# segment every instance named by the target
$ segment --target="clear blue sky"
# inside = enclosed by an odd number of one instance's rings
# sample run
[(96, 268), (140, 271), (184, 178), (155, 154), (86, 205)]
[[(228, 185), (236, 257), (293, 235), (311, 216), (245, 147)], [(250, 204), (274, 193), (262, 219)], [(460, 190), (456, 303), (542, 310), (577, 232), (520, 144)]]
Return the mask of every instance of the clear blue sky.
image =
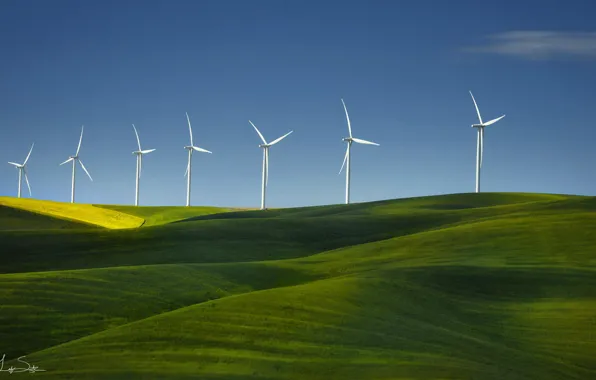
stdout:
[(86, 127), (80, 156), (95, 181), (91, 183), (78, 168), (77, 203), (133, 204), (134, 198), (135, 159), (131, 152), (137, 148), (131, 123), (138, 127), (143, 149), (157, 148), (145, 158), (141, 186), (141, 205), (182, 205), (185, 201), (186, 146), (189, 142), (185, 111), (190, 114), (196, 144), (215, 153), (193, 155), (193, 205), (259, 207), (262, 155), (259, 138), (248, 122), (252, 120), (270, 141), (293, 129), (292, 135), (270, 149), (269, 207), (283, 207), (343, 203), (345, 176), (338, 176), (344, 153), (347, 128), (340, 98), (344, 98), (351, 116), (354, 136), (380, 143), (381, 147), (354, 145), (352, 165), (352, 198), (353, 202), (474, 191), (476, 134), (470, 125), (478, 121), (468, 91), (472, 89), (485, 120), (504, 114), (508, 116), (486, 130), (482, 185), (484, 191), (564, 193), (594, 195), (596, 191), (596, 28), (593, 21), (596, 5), (593, 1), (313, 1), (81, 1), (3, 0), (0, 4), (0, 148), (0, 195), (16, 195), (17, 170), (6, 161), (23, 161), (33, 140), (36, 144), (28, 165), (33, 197), (69, 202), (71, 167), (58, 165), (76, 151), (81, 125)]

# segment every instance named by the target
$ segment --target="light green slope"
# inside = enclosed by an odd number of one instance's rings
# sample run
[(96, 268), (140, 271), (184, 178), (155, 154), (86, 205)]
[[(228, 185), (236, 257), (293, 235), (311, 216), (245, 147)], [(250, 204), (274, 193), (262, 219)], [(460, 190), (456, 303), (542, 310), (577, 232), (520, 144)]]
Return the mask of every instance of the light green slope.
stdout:
[(554, 269), (546, 270), (496, 270), (468, 267), (376, 271), (363, 275), (316, 281), (309, 284), (238, 295), (178, 310), (114, 329), (30, 355), (26, 358), (47, 370), (41, 377), (53, 378), (76, 373), (76, 378), (191, 378), (211, 379), (260, 378), (303, 379), (426, 379), (443, 378), (474, 379), (589, 379), (596, 375), (593, 367), (596, 343), (587, 337), (596, 308), (596, 280), (593, 272)]
[(496, 267), (517, 266), (563, 266), (571, 268), (596, 268), (596, 223), (596, 212), (575, 212), (573, 213), (557, 213), (533, 216), (521, 215), (516, 214), (459, 224), (444, 228), (326, 252), (306, 258), (286, 261), (284, 265), (316, 265), (316, 270), (322, 273), (343, 274), (371, 270), (381, 267), (441, 266), (446, 265), (466, 265)]

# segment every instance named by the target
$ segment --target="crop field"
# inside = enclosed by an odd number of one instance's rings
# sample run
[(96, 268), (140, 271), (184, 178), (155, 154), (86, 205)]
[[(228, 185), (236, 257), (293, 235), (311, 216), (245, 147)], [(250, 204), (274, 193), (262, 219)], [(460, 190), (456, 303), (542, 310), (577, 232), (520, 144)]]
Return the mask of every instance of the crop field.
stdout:
[(460, 379), (499, 380), (596, 379), (596, 197), (516, 193), (480, 193), (447, 195), (352, 204), (259, 211), (209, 207), (142, 207), (74, 204), (0, 197), (0, 354), (6, 354), (3, 369), (26, 366), (17, 357), (45, 371), (13, 376), (46, 379), (355, 379)]

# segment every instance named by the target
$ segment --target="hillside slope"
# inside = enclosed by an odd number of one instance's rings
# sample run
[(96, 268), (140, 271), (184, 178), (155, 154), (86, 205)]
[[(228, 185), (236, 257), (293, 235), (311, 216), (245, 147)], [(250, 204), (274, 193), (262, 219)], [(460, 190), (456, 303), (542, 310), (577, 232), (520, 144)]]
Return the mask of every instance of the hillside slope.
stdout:
[[(55, 218), (113, 229), (132, 228), (141, 226), (144, 221), (143, 219), (132, 215), (98, 207), (86, 204), (68, 203), (22, 198), (4, 197), (0, 197), (0, 206), (8, 207), (39, 214)], [(3, 226), (7, 222), (2, 222)]]
[(18, 255), (1, 252), (0, 295), (5, 302), (0, 307), (0, 348), (14, 355), (27, 354), (27, 361), (46, 370), (35, 375), (42, 378), (307, 379), (596, 379), (596, 249), (596, 198), (558, 195), (485, 193), (416, 198), (349, 205), (211, 214), (171, 219), (172, 223), (139, 229), (116, 230), (0, 231), (3, 244)]
[(89, 224), (79, 223), (73, 220), (62, 219), (17, 208), (0, 205), (0, 231), (31, 230), (56, 229), (78, 229), (93, 228), (96, 226)]
[(189, 207), (169, 206), (132, 206), (110, 205), (94, 205), (94, 206), (116, 211), (143, 218), (145, 220), (143, 227), (167, 224), (173, 222), (190, 218), (220, 213), (224, 213), (233, 210), (226, 208), (193, 206)]

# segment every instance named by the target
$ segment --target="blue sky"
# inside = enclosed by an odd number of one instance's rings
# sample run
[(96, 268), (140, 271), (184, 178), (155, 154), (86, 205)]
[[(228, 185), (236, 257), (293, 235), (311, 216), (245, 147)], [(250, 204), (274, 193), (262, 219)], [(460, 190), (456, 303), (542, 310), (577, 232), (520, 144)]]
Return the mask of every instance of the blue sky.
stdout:
[[(476, 134), (470, 125), (478, 121), (468, 90), (473, 90), (484, 120), (507, 114), (503, 120), (486, 129), (482, 184), (483, 191), (562, 193), (592, 195), (596, 192), (596, 90), (596, 33), (591, 15), (596, 13), (593, 1), (365, 1), (82, 1), (2, 0), (0, 8), (0, 161), (23, 161), (33, 140), (36, 144), (27, 167), (34, 198), (68, 201), (70, 197), (70, 167), (58, 165), (76, 151), (81, 125), (86, 125), (80, 157), (94, 178), (92, 183), (79, 168), (77, 175), (77, 203), (133, 204), (134, 200), (135, 159), (131, 152), (137, 148), (131, 123), (138, 128), (143, 149), (157, 148), (145, 158), (141, 185), (141, 205), (182, 205), (185, 201), (186, 146), (189, 142), (185, 111), (190, 114), (196, 144), (214, 153), (193, 155), (192, 205), (259, 207), (260, 200), (261, 160), (260, 139), (247, 121), (252, 120), (269, 141), (293, 130), (291, 135), (270, 150), (269, 207), (283, 207), (343, 203), (345, 176), (337, 175), (344, 155), (347, 127), (340, 98), (344, 98), (351, 118), (354, 136), (380, 143), (380, 147), (355, 145), (352, 152), (352, 202), (474, 191)], [(17, 169), (5, 163), (0, 166), (0, 195), (16, 195)]]

